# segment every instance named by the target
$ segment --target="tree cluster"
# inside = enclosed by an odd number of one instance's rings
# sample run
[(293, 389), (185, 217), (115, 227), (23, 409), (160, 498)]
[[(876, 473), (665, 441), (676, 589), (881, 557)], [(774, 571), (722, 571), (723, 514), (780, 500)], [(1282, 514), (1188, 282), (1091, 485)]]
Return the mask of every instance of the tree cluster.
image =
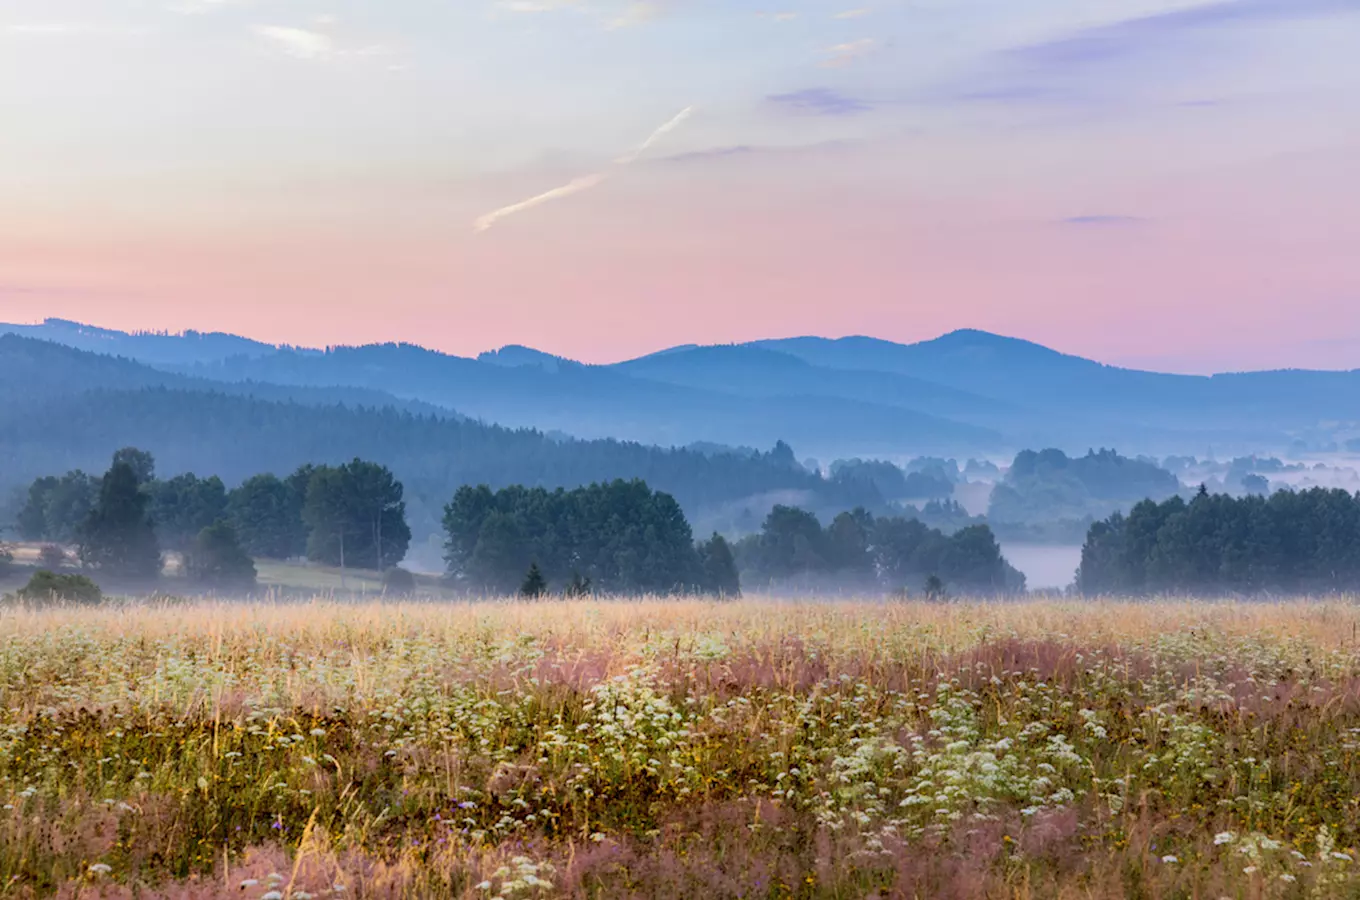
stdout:
[(1177, 496), (1160, 503), (1150, 500), (1139, 503), (1126, 515), (1116, 514), (1091, 526), (1083, 551), (1076, 587), (1086, 595), (1206, 592), (1260, 593), (1265, 592), (1328, 592), (1360, 589), (1360, 497), (1344, 491), (1318, 488), (1299, 492), (1281, 491), (1267, 498), (1256, 494), (1236, 498), (1203, 490), (1189, 502)]
[(730, 548), (720, 535), (696, 545), (689, 524), (678, 503), (670, 495), (652, 490), (645, 482), (616, 480), (567, 491), (516, 486), (494, 491), (487, 486), (461, 488), (445, 509), (446, 559), (451, 580), (470, 591), (508, 595), (518, 591), (535, 595), (558, 588), (566, 593), (649, 594), (705, 593), (735, 596), (741, 590)]
[(921, 588), (933, 575), (942, 585), (959, 592), (991, 594), (1023, 591), (1025, 577), (1006, 562), (990, 529), (985, 525), (968, 526), (949, 536), (916, 520), (898, 517), (876, 517), (862, 509), (841, 513), (825, 528), (811, 512), (787, 506), (775, 506), (758, 532), (737, 543), (737, 562), (745, 582), (777, 586), (800, 582), (823, 584), (835, 581), (854, 589), (876, 588), (892, 591)]
[(108, 473), (97, 479), (77, 470), (60, 477), (38, 478), (27, 490), (15, 524), (25, 540), (78, 544), (83, 564), (120, 577), (148, 579), (161, 573), (163, 548), (183, 554), (186, 573), (197, 583), (223, 588), (253, 585), (257, 574), (251, 558), (285, 559), (306, 555), (314, 561), (353, 568), (388, 570), (405, 557), (412, 535), (406, 521), (403, 487), (386, 467), (358, 459), (340, 466), (303, 466), (285, 479), (268, 474), (253, 476), (229, 492), (218, 476), (202, 479), (189, 472), (163, 481), (155, 478), (155, 459), (147, 452), (128, 447), (118, 452)]
[(1070, 458), (1059, 449), (1048, 449), (1041, 451), (1023, 451), (1017, 455), (1004, 480), (993, 489), (987, 518), (994, 523), (1027, 523), (1085, 519), (1089, 516), (1103, 516), (1146, 497), (1161, 499), (1177, 493), (1182, 488), (1176, 476), (1148, 461), (1124, 457), (1111, 450), (1090, 451), (1085, 457)]

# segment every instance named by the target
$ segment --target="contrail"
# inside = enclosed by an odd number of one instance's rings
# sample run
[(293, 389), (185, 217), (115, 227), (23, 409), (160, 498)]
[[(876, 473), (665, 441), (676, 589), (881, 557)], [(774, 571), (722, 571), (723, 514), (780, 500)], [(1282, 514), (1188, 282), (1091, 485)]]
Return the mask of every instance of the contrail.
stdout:
[(632, 164), (667, 134), (680, 126), (694, 112), (694, 106), (689, 106), (683, 110), (672, 119), (658, 128), (642, 145), (632, 152), (616, 161), (618, 165), (625, 166)]
[(603, 172), (578, 178), (567, 184), (518, 203), (496, 210), (479, 218), (474, 225), (476, 231), (480, 232), (488, 230), (501, 219), (557, 199), (569, 196), (596, 186), (605, 180), (607, 176)]
[[(523, 201), (501, 208), (478, 218), (474, 224), (475, 231), (480, 233), (489, 229), (502, 219), (554, 200), (563, 198), (596, 187), (609, 177), (607, 171), (577, 178), (567, 184)], [(669, 133), (679, 127), (693, 112), (695, 107), (689, 106), (653, 132), (643, 144), (633, 151), (615, 161), (615, 165), (621, 168), (631, 165)]]

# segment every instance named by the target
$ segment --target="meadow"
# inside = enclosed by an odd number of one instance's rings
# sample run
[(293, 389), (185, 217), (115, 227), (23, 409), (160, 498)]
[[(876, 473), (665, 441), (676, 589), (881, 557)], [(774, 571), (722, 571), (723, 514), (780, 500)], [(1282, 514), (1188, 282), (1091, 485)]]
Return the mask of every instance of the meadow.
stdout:
[(347, 898), (905, 898), (1360, 897), (1360, 607), (1340, 600), (1267, 604), (1049, 601), (927, 604), (650, 601), (641, 602), (126, 604), (90, 609), (3, 610), (0, 624), (0, 896), (296, 900)]

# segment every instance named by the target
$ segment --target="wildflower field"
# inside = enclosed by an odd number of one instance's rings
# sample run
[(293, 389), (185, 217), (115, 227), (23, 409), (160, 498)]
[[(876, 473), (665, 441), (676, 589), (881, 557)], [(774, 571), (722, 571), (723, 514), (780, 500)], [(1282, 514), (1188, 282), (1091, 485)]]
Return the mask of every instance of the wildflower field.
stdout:
[(237, 897), (249, 900), (331, 900), (344, 897), (551, 898), (1360, 897), (1360, 608), (1340, 601), (1272, 604), (1109, 603), (919, 604), (636, 602), (632, 603), (202, 605), (0, 612), (0, 897)]

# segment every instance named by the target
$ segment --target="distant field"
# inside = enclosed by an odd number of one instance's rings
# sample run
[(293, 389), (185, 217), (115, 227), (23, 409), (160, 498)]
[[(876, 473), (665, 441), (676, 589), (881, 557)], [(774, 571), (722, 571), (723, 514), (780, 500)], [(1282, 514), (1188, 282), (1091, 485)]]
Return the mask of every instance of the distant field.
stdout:
[[(382, 574), (375, 571), (350, 569), (343, 572), (338, 568), (305, 563), (256, 560), (259, 586), (257, 593), (263, 596), (272, 592), (358, 595), (383, 593)], [(40, 564), (41, 544), (8, 544), (7, 548), (18, 564), (8, 577), (0, 577), (0, 594), (16, 590), (23, 585)], [(182, 560), (179, 554), (166, 553), (164, 576), (156, 588), (167, 594), (191, 594), (197, 591), (182, 578)], [(439, 579), (419, 574), (416, 578), (418, 594), (441, 594)], [(71, 571), (78, 571), (74, 548), (67, 548)], [(115, 584), (107, 588), (116, 593), (120, 587)], [(143, 586), (148, 593), (151, 586)]]
[(198, 605), (0, 612), (0, 892), (14, 896), (322, 898), (379, 896), (448, 898), (1333, 897), (1360, 893), (1360, 608), (1350, 603), (1216, 604), (1038, 602), (1010, 604), (786, 604), (753, 600), (730, 604), (698, 602)]

